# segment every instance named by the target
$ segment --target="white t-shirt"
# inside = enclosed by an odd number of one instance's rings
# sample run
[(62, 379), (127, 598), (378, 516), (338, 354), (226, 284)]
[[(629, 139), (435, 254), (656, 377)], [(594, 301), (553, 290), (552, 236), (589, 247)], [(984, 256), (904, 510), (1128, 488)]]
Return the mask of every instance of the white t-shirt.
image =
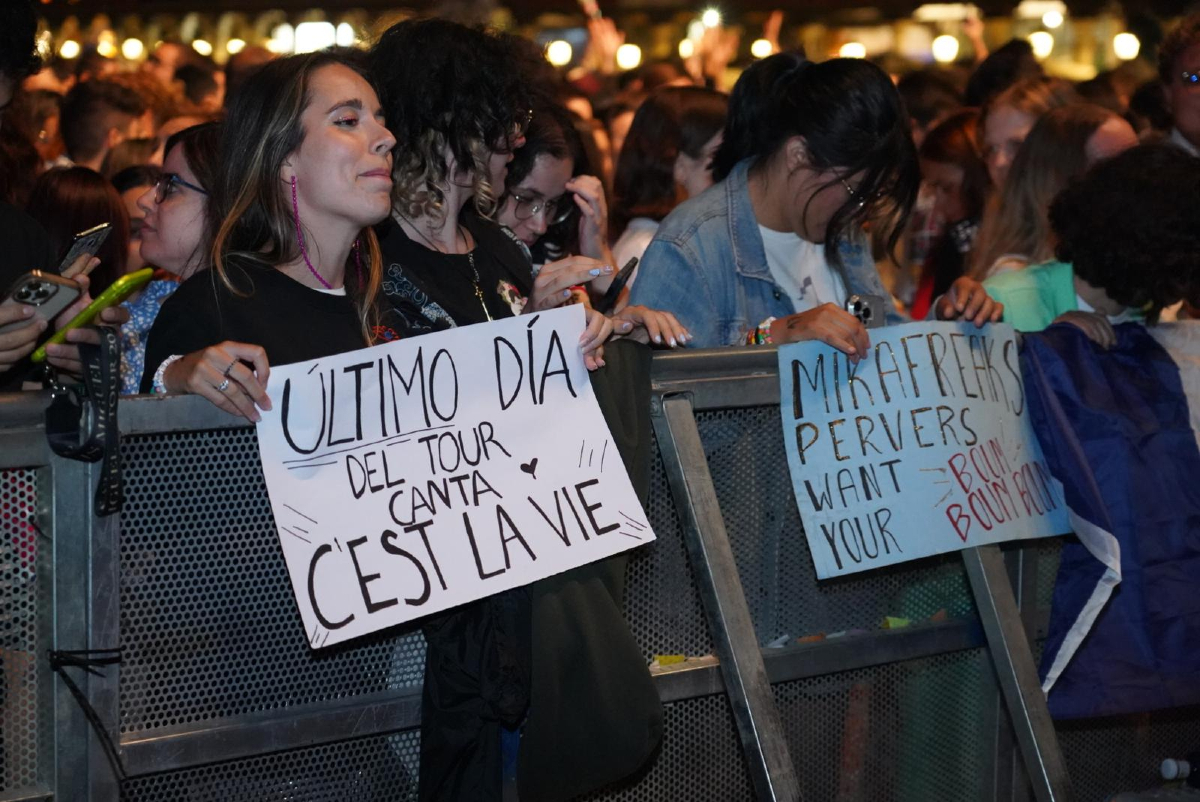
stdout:
[(826, 303), (832, 303), (842, 307), (846, 300), (846, 289), (840, 273), (831, 267), (825, 259), (824, 245), (810, 242), (791, 232), (782, 232), (771, 230), (760, 225), (759, 230), (762, 237), (767, 263), (773, 280), (791, 299), (796, 313), (807, 311)]
[[(659, 226), (659, 222), (648, 218), (638, 217), (632, 219), (612, 248), (615, 263), (614, 270), (620, 271), (631, 257), (642, 259)], [(631, 287), (640, 267), (640, 263), (634, 270), (626, 286)]]

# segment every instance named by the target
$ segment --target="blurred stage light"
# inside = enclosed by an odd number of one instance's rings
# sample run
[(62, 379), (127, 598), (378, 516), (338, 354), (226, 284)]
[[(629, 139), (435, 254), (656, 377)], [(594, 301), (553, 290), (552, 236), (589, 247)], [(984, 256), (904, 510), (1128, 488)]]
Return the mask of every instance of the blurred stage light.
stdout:
[(122, 55), (128, 60), (136, 60), (142, 57), (145, 51), (144, 43), (139, 39), (135, 38), (131, 38), (125, 40), (122, 44), (121, 49)]
[(284, 54), (293, 52), (295, 45), (295, 32), (291, 25), (287, 23), (282, 23), (275, 28), (272, 32), (271, 38), (267, 44), (267, 49), (276, 54)]
[(333, 24), (328, 22), (304, 22), (296, 26), (294, 36), (294, 53), (306, 53), (318, 51), (336, 45), (336, 30)]
[(246, 45), (245, 41), (239, 38), (233, 38), (228, 41), (226, 45), (226, 50), (230, 55), (234, 55), (242, 51)]
[(859, 42), (847, 42), (840, 47), (839, 56), (843, 58), (857, 58), (859, 59), (866, 58), (867, 53), (865, 45)]
[(773, 54), (774, 48), (771, 42), (766, 39), (757, 39), (752, 44), (750, 49), (751, 53), (755, 58), (760, 59), (765, 58)]
[(719, 10), (715, 8), (707, 8), (702, 12), (701, 19), (702, 24), (707, 28), (714, 28), (720, 26), (722, 22), (722, 16)]
[(562, 67), (567, 65), (571, 62), (573, 55), (573, 49), (570, 43), (564, 40), (553, 40), (547, 46), (545, 52), (545, 56), (548, 62), (557, 67)]
[(1056, 29), (1063, 25), (1065, 18), (1062, 12), (1056, 9), (1052, 9), (1043, 14), (1042, 19), (1042, 24), (1049, 29)]
[(61, 44), (59, 50), (59, 54), (65, 59), (73, 59), (79, 56), (81, 50), (81, 46), (77, 41), (68, 39)]
[(932, 56), (937, 63), (948, 64), (953, 62), (957, 59), (960, 49), (960, 45), (957, 37), (947, 34), (938, 36), (934, 39), (931, 45)]
[(689, 38), (681, 40), (678, 47), (678, 51), (680, 58), (685, 59), (691, 58), (695, 52), (695, 44), (693, 40)]
[(340, 47), (352, 47), (357, 43), (358, 39), (357, 33), (352, 24), (343, 22), (337, 25), (335, 37), (335, 44)]
[(1126, 61), (1136, 59), (1140, 52), (1140, 41), (1136, 35), (1128, 32), (1123, 32), (1116, 35), (1113, 40), (1113, 46), (1115, 53), (1119, 59)]
[(1054, 45), (1054, 38), (1049, 32), (1043, 31), (1037, 31), (1028, 35), (1027, 39), (1033, 50), (1035, 57), (1039, 59), (1045, 59), (1052, 53)]
[(213, 51), (213, 47), (211, 43), (204, 39), (197, 39), (192, 42), (193, 49), (202, 56), (210, 56)]
[(632, 70), (640, 65), (642, 58), (641, 48), (633, 44), (623, 44), (617, 49), (616, 56), (617, 67), (624, 70)]

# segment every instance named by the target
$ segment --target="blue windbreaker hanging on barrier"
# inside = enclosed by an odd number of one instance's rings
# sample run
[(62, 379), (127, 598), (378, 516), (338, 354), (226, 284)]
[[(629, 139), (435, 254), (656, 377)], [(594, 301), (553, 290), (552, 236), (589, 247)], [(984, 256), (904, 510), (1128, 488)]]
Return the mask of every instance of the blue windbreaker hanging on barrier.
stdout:
[(1061, 324), (1025, 337), (1021, 362), (1031, 417), (1052, 474), (1061, 481), (1076, 536), (1064, 543), (1041, 670), (1051, 714), (1060, 719), (1120, 714), (1200, 703), (1200, 448), (1197, 440), (1200, 418), (1200, 323), (1179, 323), (1148, 329), (1137, 323), (1116, 326), (1118, 344), (1108, 352), (1091, 343), (1076, 327)]

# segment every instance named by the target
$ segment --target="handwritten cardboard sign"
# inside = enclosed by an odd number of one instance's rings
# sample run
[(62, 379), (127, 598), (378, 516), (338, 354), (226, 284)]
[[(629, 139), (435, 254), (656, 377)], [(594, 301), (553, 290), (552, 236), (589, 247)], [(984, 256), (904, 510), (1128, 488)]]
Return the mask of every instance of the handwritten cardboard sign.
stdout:
[(797, 343), (779, 348), (784, 438), (794, 491), (818, 578), (826, 578), (989, 543), (1055, 535), (1070, 531), (1060, 487), (1050, 476), (1028, 418), (1013, 328), (1002, 323), (980, 329), (961, 323), (916, 323), (871, 331), (871, 349), (857, 366), (845, 355), (820, 342)]
[(310, 646), (321, 648), (538, 580), (651, 542), (654, 537), (593, 394), (578, 344), (585, 323), (582, 308), (574, 307), (443, 332), (297, 364), (272, 367), (268, 389), (274, 405), (257, 426), (262, 466), (284, 555)]

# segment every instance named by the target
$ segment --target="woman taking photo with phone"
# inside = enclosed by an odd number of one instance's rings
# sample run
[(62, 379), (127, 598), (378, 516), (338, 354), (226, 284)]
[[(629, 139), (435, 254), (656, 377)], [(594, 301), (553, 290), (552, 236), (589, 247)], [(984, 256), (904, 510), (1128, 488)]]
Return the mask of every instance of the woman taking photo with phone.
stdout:
[[(899, 321), (873, 263), (863, 227), (869, 221), (893, 245), (915, 200), (919, 179), (916, 155), (899, 95), (886, 73), (868, 62), (849, 58), (813, 63), (794, 53), (781, 53), (758, 62), (742, 74), (731, 95), (729, 116), (722, 144), (714, 159), (714, 175), (721, 183), (676, 209), (663, 223), (648, 250), (632, 294), (633, 303), (671, 311), (695, 338), (690, 345), (708, 347), (819, 339), (858, 359), (865, 355), (870, 342), (863, 324), (844, 308), (850, 295), (879, 297), (888, 322)], [(934, 306), (938, 319), (968, 319), (979, 325), (999, 318), (1000, 310), (973, 279), (959, 278)]]
[(384, 125), (381, 105), (363, 71), (346, 56), (328, 52), (291, 56), (266, 64), (242, 90), (226, 118), (222, 150), (224, 166), (208, 201), (214, 222), (210, 271), (191, 276), (164, 305), (150, 333), (142, 389), (201, 394), (226, 411), (258, 421), (257, 408), (271, 408), (265, 390), (270, 365), (301, 361), (364, 347), (375, 340), (380, 322), (374, 303), (379, 280), (379, 257), (372, 226), (387, 215), (390, 204), (392, 135)]

